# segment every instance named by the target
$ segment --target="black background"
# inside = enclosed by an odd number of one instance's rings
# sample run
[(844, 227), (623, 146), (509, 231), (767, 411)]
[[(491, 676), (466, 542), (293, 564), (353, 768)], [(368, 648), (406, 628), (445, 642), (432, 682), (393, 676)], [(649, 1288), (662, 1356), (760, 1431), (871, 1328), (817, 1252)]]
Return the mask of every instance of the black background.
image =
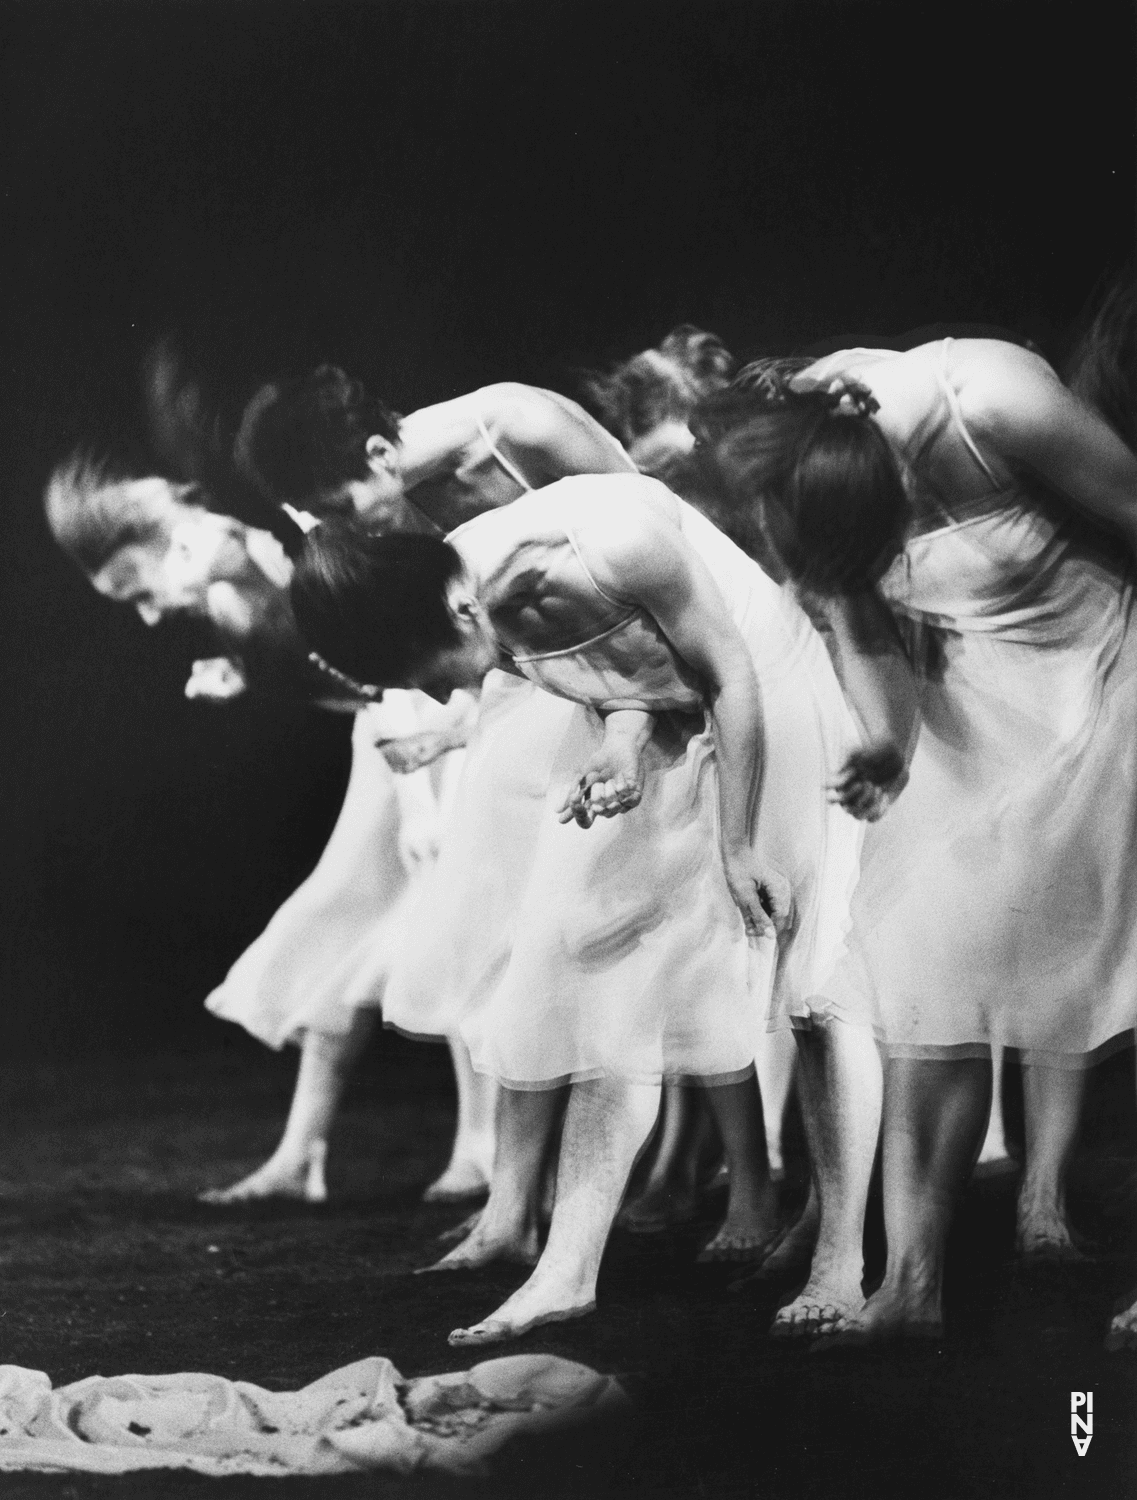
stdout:
[(861, 341), (940, 321), (988, 321), (1030, 336), (1060, 359), (1087, 301), (1132, 252), (1134, 212), (1134, 42), (1129, 6), (1017, 4), (670, 3), (420, 0), (416, 4), (172, 3), (62, 5), (29, 0), (6, 6), (8, 403), (2, 454), (3, 722), (0, 854), (4, 954), (0, 1046), (54, 1051), (217, 1040), (198, 1003), (318, 856), (346, 776), (347, 723), (262, 702), (211, 711), (181, 698), (190, 644), (179, 629), (146, 632), (131, 613), (102, 603), (53, 549), (39, 515), (49, 466), (80, 439), (130, 455), (144, 451), (138, 360), (154, 335), (176, 329), (215, 400), (231, 409), (279, 365), (332, 357), (373, 381), (401, 411), (504, 377), (573, 389), (577, 371), (644, 346), (683, 318), (716, 330), (740, 353), (780, 351), (847, 333)]

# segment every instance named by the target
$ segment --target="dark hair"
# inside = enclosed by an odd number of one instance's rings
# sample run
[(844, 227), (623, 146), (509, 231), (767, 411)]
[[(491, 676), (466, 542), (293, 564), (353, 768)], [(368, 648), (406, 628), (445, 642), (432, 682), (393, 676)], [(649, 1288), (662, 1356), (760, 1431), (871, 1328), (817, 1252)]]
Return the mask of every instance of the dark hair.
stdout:
[(667, 420), (685, 422), (696, 401), (728, 384), (736, 362), (718, 337), (686, 323), (673, 329), (657, 348), (646, 349), (617, 365), (608, 373), (590, 373), (582, 381), (586, 395), (604, 424), (625, 444), (630, 444)]
[(714, 471), (737, 513), (730, 534), (756, 554), (762, 541), (772, 545), (792, 579), (821, 595), (853, 595), (874, 587), (902, 547), (911, 516), (911, 505), (888, 442), (871, 416), (877, 405), (865, 387), (846, 381), (824, 389), (791, 387), (792, 362), (759, 361), (726, 390), (701, 402), (691, 423), (707, 467)]
[(1130, 447), (1137, 450), (1137, 289), (1132, 274), (1127, 274), (1110, 289), (1070, 361), (1068, 383), (1073, 392), (1096, 410)]
[(297, 560), (291, 584), (291, 603), (297, 624), (310, 645), (332, 667), (363, 684), (390, 687), (403, 685), (430, 656), (461, 641), (448, 607), (447, 588), (462, 573), (459, 554), (442, 539), (418, 533), (371, 534), (352, 519), (335, 516), (309, 532)]
[[(143, 476), (131, 476), (109, 462), (78, 451), (52, 471), (44, 496), (45, 517), (56, 541), (88, 576), (97, 573), (117, 552), (130, 545), (145, 545), (164, 536), (165, 518), (158, 519), (146, 497), (131, 489)], [(144, 476), (168, 487), (183, 504), (205, 505), (205, 493), (193, 485), (177, 485), (158, 476)]]
[(234, 457), (239, 472), (269, 500), (327, 510), (326, 496), (351, 481), (368, 477), (367, 441), (377, 435), (394, 444), (398, 439), (398, 417), (382, 403), (368, 394), (363, 385), (332, 365), (323, 365), (300, 377), (264, 386), (247, 405), (235, 444)]

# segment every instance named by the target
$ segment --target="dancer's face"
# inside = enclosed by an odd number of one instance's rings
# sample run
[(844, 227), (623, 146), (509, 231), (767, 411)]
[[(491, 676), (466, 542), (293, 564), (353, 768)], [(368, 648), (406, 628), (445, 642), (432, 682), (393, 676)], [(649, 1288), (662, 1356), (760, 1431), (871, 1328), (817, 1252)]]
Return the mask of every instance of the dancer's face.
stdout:
[(145, 541), (133, 542), (119, 549), (90, 579), (97, 592), (116, 602), (132, 605), (146, 625), (154, 625), (172, 614), (209, 614), (209, 589), (214, 583), (240, 576), (249, 566), (238, 528), (229, 519), (181, 501), (175, 488), (162, 479), (145, 479), (128, 486), (132, 501), (143, 509), (151, 524)]
[(404, 486), (397, 447), (382, 437), (374, 436), (367, 441), (368, 476), (348, 482), (323, 497), (323, 508), (339, 511), (349, 507), (369, 530), (380, 532), (401, 526), (404, 508)]
[(440, 702), (447, 702), (454, 690), (477, 690), (488, 671), (500, 664), (500, 648), (481, 607), (471, 593), (464, 588), (455, 588), (450, 597), (449, 604), (451, 615), (460, 637), (458, 643), (435, 653), (421, 664), (408, 686), (416, 687)]

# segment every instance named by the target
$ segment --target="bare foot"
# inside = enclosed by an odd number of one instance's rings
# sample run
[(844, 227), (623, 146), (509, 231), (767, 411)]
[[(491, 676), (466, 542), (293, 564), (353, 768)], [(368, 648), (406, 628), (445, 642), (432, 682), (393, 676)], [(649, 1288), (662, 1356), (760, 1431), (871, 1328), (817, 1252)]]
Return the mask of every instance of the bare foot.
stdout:
[(810, 1340), (842, 1333), (852, 1326), (866, 1305), (859, 1283), (847, 1284), (812, 1276), (804, 1289), (789, 1303), (778, 1310), (769, 1331), (771, 1338), (794, 1340)]
[(453, 1330), (448, 1337), (448, 1344), (457, 1347), (478, 1347), (517, 1339), (539, 1326), (582, 1318), (595, 1311), (595, 1299), (586, 1297), (578, 1301), (577, 1295), (562, 1288), (559, 1294), (551, 1289), (543, 1292), (535, 1283), (538, 1277), (531, 1277), (528, 1282), (508, 1298), (492, 1316), (472, 1326)]
[(436, 1238), (439, 1244), (458, 1244), (465, 1240), (477, 1227), (481, 1218), (483, 1210), (477, 1209), (459, 1223), (439, 1233)]
[(213, 1205), (230, 1205), (275, 1198), (291, 1199), (313, 1203), (324, 1203), (328, 1197), (325, 1177), (326, 1143), (320, 1141), (312, 1143), (306, 1160), (275, 1155), (258, 1170), (227, 1188), (205, 1190), (197, 1196), (199, 1201)]
[(454, 1159), (443, 1173), (424, 1192), (423, 1201), (429, 1203), (460, 1203), (484, 1197), (489, 1190), (489, 1177), (480, 1164), (470, 1159)]
[(802, 1273), (809, 1268), (818, 1236), (819, 1222), (819, 1209), (816, 1197), (812, 1192), (799, 1218), (776, 1238), (752, 1275), (736, 1285), (743, 1285), (748, 1279), (773, 1279)]
[(730, 1262), (751, 1262), (762, 1260), (776, 1242), (779, 1234), (776, 1190), (770, 1185), (763, 1192), (732, 1193), (725, 1222), (698, 1257), (699, 1263)]
[(943, 1334), (942, 1308), (939, 1292), (926, 1288), (918, 1288), (914, 1283), (889, 1285), (886, 1281), (864, 1304), (861, 1310), (848, 1318), (843, 1328), (834, 1330), (833, 1344), (856, 1345), (902, 1339), (941, 1339)]
[(701, 1264), (728, 1262), (741, 1264), (746, 1263), (763, 1262), (768, 1251), (777, 1241), (777, 1232), (755, 1235), (740, 1229), (732, 1229), (725, 1223), (697, 1256), (697, 1262)]
[(416, 1270), (415, 1275), (439, 1272), (462, 1272), (478, 1269), (496, 1261), (505, 1261), (530, 1266), (537, 1264), (540, 1253), (537, 1223), (532, 1219), (521, 1227), (493, 1225), (487, 1212), (483, 1211), (468, 1237), (436, 1263)]
[(1137, 1298), (1130, 1307), (1115, 1315), (1112, 1319), (1105, 1343), (1105, 1347), (1108, 1352), (1137, 1351)]
[(1061, 1261), (1078, 1261), (1086, 1258), (1076, 1240), (1064, 1213), (1056, 1208), (1043, 1212), (1026, 1209), (1020, 1204), (1018, 1215), (1015, 1246), (1017, 1253), (1024, 1258)]

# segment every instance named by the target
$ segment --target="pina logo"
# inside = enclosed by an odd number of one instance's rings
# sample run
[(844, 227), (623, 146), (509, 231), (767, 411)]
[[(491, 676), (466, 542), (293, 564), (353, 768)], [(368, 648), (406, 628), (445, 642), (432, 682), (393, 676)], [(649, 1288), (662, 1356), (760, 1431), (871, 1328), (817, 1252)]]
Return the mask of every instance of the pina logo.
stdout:
[[(1079, 1456), (1085, 1456), (1092, 1439), (1093, 1429), (1093, 1392), (1071, 1391), (1071, 1436), (1076, 1450)], [(1079, 1416), (1080, 1411), (1085, 1414)]]

